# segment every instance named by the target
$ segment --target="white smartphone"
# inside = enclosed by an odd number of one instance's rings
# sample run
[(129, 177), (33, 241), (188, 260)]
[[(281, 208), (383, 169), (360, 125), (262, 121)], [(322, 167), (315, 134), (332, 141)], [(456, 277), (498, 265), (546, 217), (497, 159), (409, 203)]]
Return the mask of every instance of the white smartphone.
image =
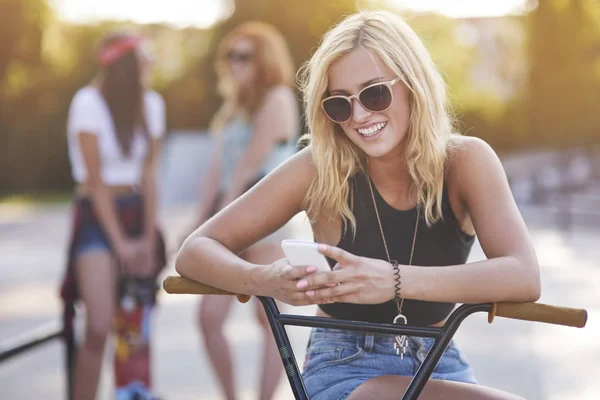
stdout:
[(303, 266), (315, 266), (318, 268), (316, 272), (332, 272), (325, 256), (318, 252), (318, 243), (308, 241), (294, 240), (282, 240), (281, 245), (282, 249), (289, 263), (294, 267)]

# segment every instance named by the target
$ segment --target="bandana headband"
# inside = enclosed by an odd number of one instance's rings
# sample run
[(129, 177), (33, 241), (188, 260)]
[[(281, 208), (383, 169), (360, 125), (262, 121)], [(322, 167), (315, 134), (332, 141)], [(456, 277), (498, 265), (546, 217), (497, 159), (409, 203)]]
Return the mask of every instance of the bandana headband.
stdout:
[(123, 56), (131, 51), (136, 49), (143, 40), (143, 38), (138, 36), (130, 37), (124, 38), (104, 47), (101, 51), (99, 57), (99, 63), (102, 67), (106, 67), (114, 62)]

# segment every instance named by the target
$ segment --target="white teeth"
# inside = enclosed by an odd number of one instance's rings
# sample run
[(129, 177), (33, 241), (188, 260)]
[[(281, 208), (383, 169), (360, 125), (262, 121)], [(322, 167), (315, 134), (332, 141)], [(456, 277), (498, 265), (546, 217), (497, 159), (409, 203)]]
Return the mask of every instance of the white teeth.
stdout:
[(379, 132), (386, 124), (387, 123), (383, 122), (370, 126), (369, 128), (359, 129), (358, 130), (359, 133), (364, 136), (372, 136)]

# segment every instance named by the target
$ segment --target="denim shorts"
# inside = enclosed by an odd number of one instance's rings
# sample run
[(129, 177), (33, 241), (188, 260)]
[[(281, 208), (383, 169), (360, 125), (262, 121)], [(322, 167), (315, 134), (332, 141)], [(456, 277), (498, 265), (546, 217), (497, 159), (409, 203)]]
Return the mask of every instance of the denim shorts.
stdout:
[[(89, 251), (100, 250), (111, 252), (111, 246), (108, 238), (103, 229), (93, 214), (85, 213), (80, 213), (81, 219), (73, 251), (73, 257), (77, 257)], [(121, 208), (137, 206), (140, 201), (140, 196), (137, 194), (127, 194), (116, 197), (114, 201), (117, 209)], [(87, 197), (81, 197), (76, 199), (76, 206), (82, 207), (91, 207), (91, 200)]]
[[(408, 348), (403, 360), (396, 354), (393, 345), (394, 335), (374, 334), (322, 328), (313, 328), (308, 345), (302, 376), (310, 400), (344, 400), (361, 384), (372, 378), (383, 375), (414, 376), (434, 343), (434, 338), (408, 337)], [(472, 371), (462, 351), (451, 341), (438, 363), (430, 378), (477, 384)]]

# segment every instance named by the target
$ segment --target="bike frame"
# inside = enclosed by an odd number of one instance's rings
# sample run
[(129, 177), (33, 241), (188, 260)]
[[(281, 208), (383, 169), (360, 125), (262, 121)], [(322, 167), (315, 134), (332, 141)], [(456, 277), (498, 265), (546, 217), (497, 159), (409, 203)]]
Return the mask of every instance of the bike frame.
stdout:
[[(359, 321), (350, 321), (321, 317), (281, 314), (273, 298), (257, 296), (264, 308), (280, 353), (285, 371), (296, 400), (309, 400), (287, 333), (284, 328), (286, 325), (310, 327), (320, 327), (374, 333), (435, 338), (434, 343), (402, 397), (402, 400), (413, 400), (417, 399), (459, 326), (466, 317), (477, 312), (487, 312), (489, 324), (496, 316), (521, 320), (547, 323), (581, 328), (585, 327), (587, 320), (587, 310), (555, 306), (532, 302), (517, 303), (513, 302), (502, 302), (475, 304), (464, 304), (455, 309), (442, 327), (422, 327), (392, 324), (382, 324)], [(163, 283), (163, 287), (167, 293), (176, 294), (211, 295), (236, 295), (234, 293), (180, 276), (168, 276)], [(243, 294), (238, 300), (245, 302), (250, 298)]]
[(320, 317), (315, 317), (286, 314), (281, 314), (275, 302), (271, 297), (258, 297), (265, 310), (284, 365), (284, 369), (294, 395), (297, 400), (309, 400), (287, 333), (284, 328), (286, 325), (295, 326), (328, 328), (373, 333), (411, 336), (435, 338), (435, 342), (401, 399), (406, 400), (413, 400), (417, 399), (431, 375), (446, 348), (464, 319), (475, 312), (491, 312), (493, 304), (483, 304), (461, 305), (450, 316), (443, 327), (419, 327), (407, 325), (385, 324), (380, 324), (357, 321), (351, 321)]

